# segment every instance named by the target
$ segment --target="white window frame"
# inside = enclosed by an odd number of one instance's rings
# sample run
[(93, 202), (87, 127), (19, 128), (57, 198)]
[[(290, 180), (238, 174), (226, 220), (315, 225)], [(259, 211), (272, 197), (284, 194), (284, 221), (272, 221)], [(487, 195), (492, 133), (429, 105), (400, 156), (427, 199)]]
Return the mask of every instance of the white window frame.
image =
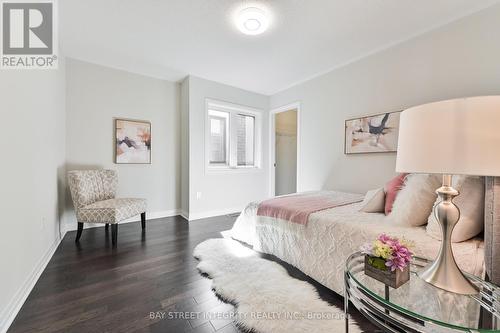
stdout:
[[(258, 109), (217, 100), (210, 99), (206, 99), (205, 112), (205, 167), (206, 173), (220, 173), (249, 172), (262, 171), (262, 127), (263, 111)], [(211, 110), (229, 113), (229, 142), (228, 146), (229, 156), (229, 165), (210, 165), (210, 131), (209, 110)], [(250, 166), (237, 166), (237, 140), (236, 119), (237, 115), (244, 115), (254, 117), (255, 121), (254, 126), (254, 165)]]

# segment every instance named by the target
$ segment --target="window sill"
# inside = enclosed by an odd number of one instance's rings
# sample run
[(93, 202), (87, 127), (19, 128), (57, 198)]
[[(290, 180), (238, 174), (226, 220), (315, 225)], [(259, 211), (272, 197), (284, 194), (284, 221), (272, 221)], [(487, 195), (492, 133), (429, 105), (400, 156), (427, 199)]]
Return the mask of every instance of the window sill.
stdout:
[(246, 167), (217, 167), (209, 166), (205, 168), (206, 174), (228, 174), (249, 173), (258, 173), (263, 172), (263, 168), (259, 167), (250, 166)]

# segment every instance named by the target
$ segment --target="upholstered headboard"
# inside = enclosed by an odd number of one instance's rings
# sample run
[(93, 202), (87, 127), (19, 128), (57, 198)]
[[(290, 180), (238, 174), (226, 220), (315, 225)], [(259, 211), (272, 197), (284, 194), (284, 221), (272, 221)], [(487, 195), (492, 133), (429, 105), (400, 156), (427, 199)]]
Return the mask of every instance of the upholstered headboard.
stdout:
[(486, 191), (485, 196), (485, 223), (484, 230), (485, 252), (485, 257), (486, 273), (491, 282), (500, 285), (500, 177), (486, 177), (485, 187)]

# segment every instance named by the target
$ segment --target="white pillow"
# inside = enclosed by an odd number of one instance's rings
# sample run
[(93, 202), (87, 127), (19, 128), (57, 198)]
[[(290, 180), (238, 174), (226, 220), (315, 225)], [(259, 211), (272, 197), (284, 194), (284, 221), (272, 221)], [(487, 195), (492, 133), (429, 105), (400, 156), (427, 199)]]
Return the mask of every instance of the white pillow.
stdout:
[[(460, 195), (455, 198), (454, 202), (460, 210), (460, 218), (452, 233), (452, 242), (462, 242), (477, 236), (483, 230), (484, 224), (484, 178), (473, 176), (455, 176), (453, 180), (453, 187), (459, 191)], [(441, 240), (442, 236), (439, 223), (432, 212), (428, 218), (427, 232), (429, 236)], [(440, 199), (438, 198), (434, 204), (438, 204)]]
[(360, 210), (361, 212), (374, 213), (383, 213), (385, 206), (385, 193), (383, 188), (378, 188), (380, 189), (371, 190), (367, 192), (364, 199), (362, 203), (362, 207)]
[(398, 225), (415, 227), (425, 225), (431, 212), (437, 196), (435, 192), (441, 185), (440, 177), (435, 175), (419, 174), (412, 174), (406, 177), (403, 187), (398, 193), (393, 205), (392, 211), (388, 217), (391, 222)]

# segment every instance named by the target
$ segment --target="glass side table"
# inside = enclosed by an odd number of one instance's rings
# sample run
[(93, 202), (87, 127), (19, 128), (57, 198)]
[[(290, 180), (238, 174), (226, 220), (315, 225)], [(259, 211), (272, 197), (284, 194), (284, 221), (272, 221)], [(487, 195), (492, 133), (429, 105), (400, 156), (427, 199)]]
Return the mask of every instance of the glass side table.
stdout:
[(345, 283), (345, 308), (346, 332), (348, 332), (349, 308), (349, 301), (362, 314), (385, 332), (397, 333), (416, 332), (431, 332), (435, 333), (448, 332), (500, 332), (500, 287), (484, 281), (474, 276), (467, 275), (481, 290), (480, 294), (471, 296), (452, 293), (435, 287), (421, 280), (415, 273), (428, 264), (428, 259), (416, 258), (412, 261), (410, 281), (397, 289), (393, 289), (378, 281), (364, 274), (364, 255), (360, 252), (356, 252), (347, 259), (344, 277)]

